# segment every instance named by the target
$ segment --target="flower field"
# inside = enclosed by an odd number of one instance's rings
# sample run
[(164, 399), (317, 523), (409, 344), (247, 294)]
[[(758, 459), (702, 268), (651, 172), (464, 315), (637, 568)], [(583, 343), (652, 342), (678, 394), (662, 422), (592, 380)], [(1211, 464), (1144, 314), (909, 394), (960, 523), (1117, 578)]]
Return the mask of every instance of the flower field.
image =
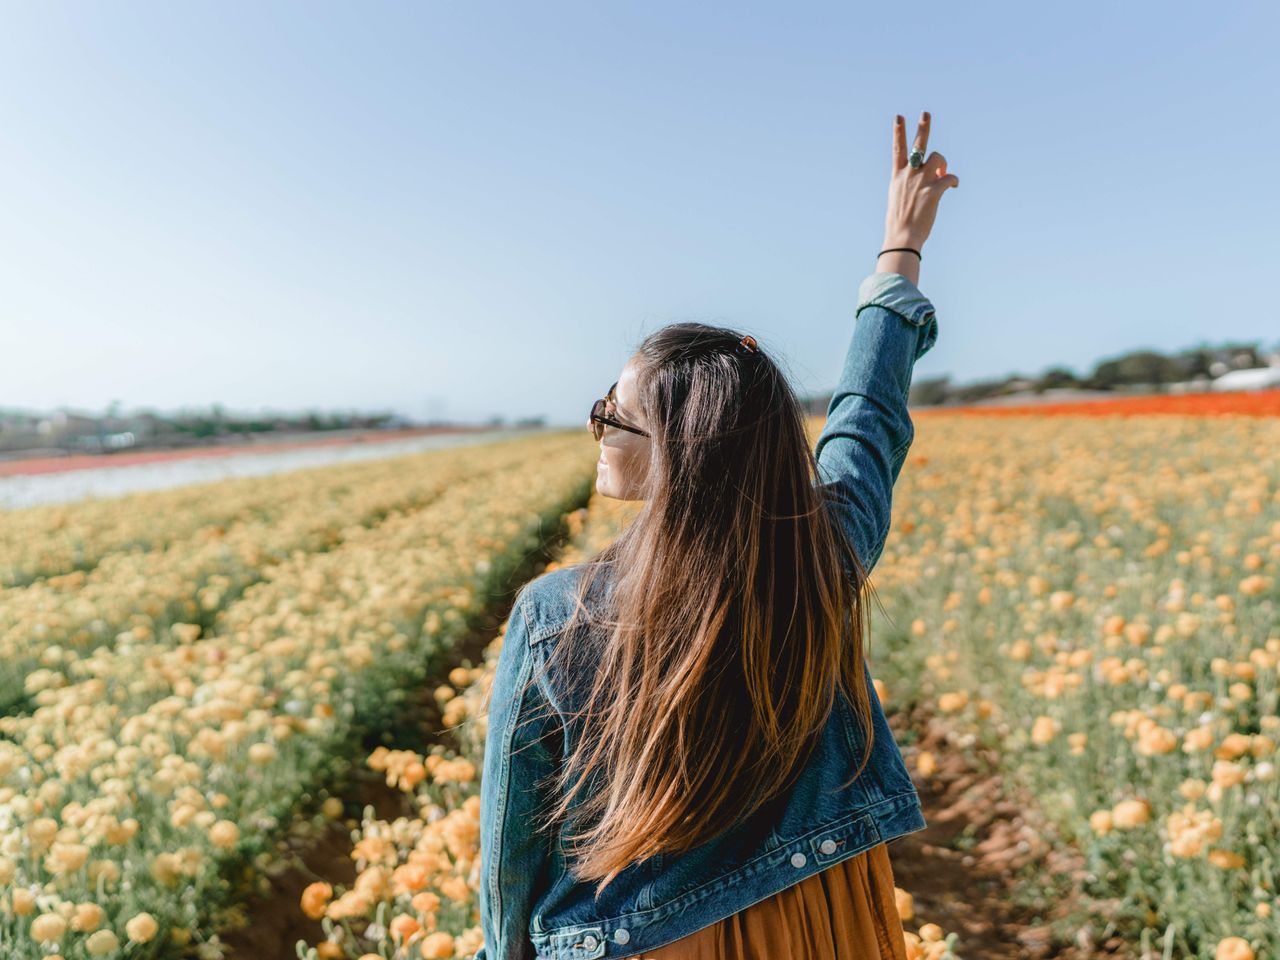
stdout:
[[(290, 908), (321, 922), (322, 940), (296, 944), (300, 958), (465, 958), (478, 947), (479, 793), (487, 692), (504, 628), (476, 664), (451, 654), (480, 615), (529, 576), (526, 560), (566, 522), (571, 536), (553, 564), (577, 563), (615, 537), (639, 506), (591, 496), (597, 447), (586, 435), (550, 435), (0, 516), (0, 935), (5, 959), (219, 957), (216, 933), (282, 857), (283, 836), (342, 814), (344, 771), (365, 763), (413, 803), (417, 817), (350, 821), (354, 883), (318, 878)], [(1079, 850), (1088, 898), (1057, 932), (1063, 942), (1116, 932), (1139, 959), (1267, 960), (1280, 957), (1280, 785), (1275, 768), (1280, 712), (1280, 418), (1210, 410), (1101, 416), (1091, 409), (998, 417), (939, 411), (916, 417), (916, 440), (895, 492), (893, 529), (874, 575), (870, 656), (880, 697), (890, 711), (926, 712), (947, 730), (947, 750), (994, 752), (1007, 779), (1038, 805), (1045, 831), (1035, 846)], [(434, 692), (449, 740), (420, 750), (364, 749), (362, 737), (397, 724), (421, 689)], [(897, 891), (911, 957), (976, 960), (955, 932), (945, 933)], [(1063, 899), (1071, 885), (1032, 864), (1014, 879), (1010, 894), (1032, 907)], [(901, 743), (917, 781), (928, 783), (940, 759), (905, 737)]]
[[(894, 529), (874, 578), (885, 612), (875, 612), (871, 651), (877, 682), (898, 693), (898, 706), (925, 704), (947, 724), (957, 752), (978, 743), (998, 749), (1008, 775), (1038, 797), (1051, 828), (1042, 845), (1071, 845), (1086, 856), (1089, 902), (1109, 905), (1105, 917), (1083, 910), (1058, 932), (1065, 943), (1080, 927), (1121, 931), (1133, 957), (1238, 960), (1278, 956), (1276, 867), (1280, 853), (1280, 805), (1274, 764), (1280, 631), (1276, 569), (1280, 551), (1280, 420), (1251, 417), (918, 417), (916, 445), (896, 493)], [(298, 953), (315, 958), (462, 957), (477, 946), (478, 795), (484, 720), (477, 712), (502, 640), (498, 636), (480, 667), (455, 669), (436, 692), (457, 735), (458, 750), (375, 752), (367, 761), (417, 800), (420, 818), (380, 821), (368, 815), (353, 837), (358, 879), (348, 890), (321, 881), (307, 890), (300, 908), (323, 920), (329, 938)], [(632, 515), (628, 505), (595, 498), (563, 563), (570, 563), (605, 544)], [(912, 957), (965, 957), (963, 941), (915, 918), (909, 891), (898, 891)], [(1031, 870), (1018, 882), (1027, 902), (1052, 898), (1055, 879)], [(909, 760), (922, 783), (932, 775), (937, 757), (906, 745)]]
[[(38, 582), (0, 593), (0, 714), (10, 713), (21, 700), (76, 676), (81, 655), (116, 641), (189, 640), (231, 606), (248, 586), (264, 579), (268, 570), (297, 553), (309, 555), (327, 551), (385, 520), (391, 513), (418, 510), (458, 484), (478, 479), (475, 459), (434, 460), (426, 454), (367, 465), (312, 470), (227, 484), (225, 501), (221, 484), (92, 503), (81, 518), (77, 508), (43, 508), (12, 514), (10, 536), (16, 541), (29, 534), (50, 573)], [(57, 527), (40, 531), (27, 514), (36, 514)], [(513, 466), (496, 458), (486, 462), (486, 470)], [(61, 572), (78, 560), (85, 568)], [(163, 523), (171, 516), (178, 518), (168, 530)]]
[[(218, 909), (233, 905), (255, 868), (262, 869), (305, 798), (322, 789), (359, 747), (359, 733), (384, 725), (408, 691), (427, 681), (471, 617), (588, 493), (595, 449), (577, 436), (554, 434), (342, 468), (326, 477), (291, 475), (232, 487), (233, 504), (218, 503), (219, 489), (131, 498), (136, 524), (103, 503), (86, 504), (87, 520), (73, 507), (61, 508), (74, 535), (55, 535), (50, 542), (85, 545), (79, 556), (100, 558), (86, 576), (142, 597), (165, 596), (132, 566), (112, 563), (113, 550), (168, 553), (184, 542), (196, 554), (215, 526), (242, 524), (265, 539), (254, 555), (237, 530), (229, 560), (259, 567), (228, 604), (200, 603), (208, 622), (170, 624), (169, 630), (130, 627), (101, 645), (49, 646), (30, 706), (0, 719), (0, 953), (8, 958), (170, 957), (203, 941)], [(75, 593), (42, 581), (10, 589), (11, 623), (39, 605), (22, 606), (23, 589), (63, 598), (68, 623), (80, 616)], [(212, 522), (172, 514), (174, 531), (156, 521), (180, 501)], [(350, 504), (343, 524), (325, 503), (333, 498)], [(9, 519), (20, 529), (31, 521), (17, 513)], [(209, 585), (186, 585), (198, 600)]]
[[(1280, 635), (1280, 418), (1162, 416), (918, 417), (916, 442), (895, 493), (894, 531), (874, 577), (889, 615), (873, 645), (873, 657), (888, 684), (928, 703), (954, 727), (956, 749), (977, 742), (996, 748), (1008, 775), (1029, 789), (1057, 831), (1045, 844), (1075, 843), (1088, 857), (1088, 892), (1113, 904), (1113, 918), (1141, 956), (1239, 960), (1280, 957), (1280, 789), (1276, 769)], [(937, 758), (918, 753), (914, 772), (927, 779)], [(1053, 895), (1034, 872), (1026, 880), (1044, 901)], [(1077, 917), (1099, 929), (1099, 917)]]

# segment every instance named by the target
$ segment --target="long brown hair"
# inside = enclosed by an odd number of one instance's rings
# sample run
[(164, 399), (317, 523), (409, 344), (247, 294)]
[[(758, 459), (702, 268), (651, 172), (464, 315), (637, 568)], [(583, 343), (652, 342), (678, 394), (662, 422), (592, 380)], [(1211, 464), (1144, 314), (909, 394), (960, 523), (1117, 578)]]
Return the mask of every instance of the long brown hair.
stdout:
[[(559, 797), (537, 828), (573, 823), (581, 829), (563, 834), (575, 880), (598, 880), (596, 895), (624, 868), (659, 852), (680, 852), (708, 840), (788, 791), (800, 774), (834, 705), (837, 684), (846, 692), (866, 733), (866, 751), (851, 783), (863, 770), (871, 752), (872, 724), (864, 673), (864, 569), (842, 528), (824, 504), (818, 469), (805, 429), (805, 412), (780, 369), (766, 354), (735, 351), (741, 334), (726, 328), (692, 322), (667, 325), (645, 338), (636, 352), (637, 402), (652, 437), (639, 514), (613, 543), (585, 563), (572, 620), (561, 634), (552, 657), (563, 657), (566, 677), (593, 678), (582, 709), (571, 714), (583, 733), (559, 769), (552, 792)], [(610, 600), (594, 612), (585, 601), (596, 580), (606, 581)], [(852, 559), (853, 581), (842, 568), (841, 553)], [(598, 629), (577, 630), (584, 617)]]

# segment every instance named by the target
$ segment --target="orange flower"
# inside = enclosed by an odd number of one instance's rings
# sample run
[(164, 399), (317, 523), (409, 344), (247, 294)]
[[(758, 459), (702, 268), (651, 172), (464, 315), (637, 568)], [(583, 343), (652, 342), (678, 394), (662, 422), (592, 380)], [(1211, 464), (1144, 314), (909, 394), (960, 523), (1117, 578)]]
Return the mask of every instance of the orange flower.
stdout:
[(301, 896), (301, 909), (309, 917), (314, 920), (319, 920), (324, 916), (325, 910), (332, 896), (333, 892), (331, 885), (323, 882), (315, 882), (306, 887)]

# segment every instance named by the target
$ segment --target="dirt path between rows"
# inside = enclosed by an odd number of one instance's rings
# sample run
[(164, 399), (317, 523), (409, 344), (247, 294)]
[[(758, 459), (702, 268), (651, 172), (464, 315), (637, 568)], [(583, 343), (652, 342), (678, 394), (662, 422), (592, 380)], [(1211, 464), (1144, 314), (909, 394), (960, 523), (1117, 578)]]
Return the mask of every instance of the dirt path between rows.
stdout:
[[(914, 774), (928, 827), (889, 844), (896, 885), (912, 895), (915, 918), (903, 922), (911, 931), (930, 921), (959, 936), (957, 955), (964, 960), (1082, 960), (1101, 957), (1134, 960), (1138, 953), (1110, 930), (1104, 916), (1113, 904), (1091, 901), (1088, 913), (1095, 919), (1082, 928), (1067, 929), (1069, 908), (1088, 902), (1080, 887), (1087, 870), (1084, 859), (1076, 850), (1053, 848), (1043, 839), (1048, 832), (1030, 797), (1020, 796), (999, 772), (997, 754), (971, 748), (972, 760), (948, 743), (946, 726), (926, 708), (916, 708), (909, 717), (900, 713), (888, 718), (901, 744), (908, 729), (918, 738), (904, 753), (912, 770), (918, 750), (931, 750), (937, 759), (937, 771), (927, 779)], [(1027, 897), (1028, 875), (1045, 889), (1043, 895)], [(1016, 893), (1020, 888), (1024, 902), (1019, 904)]]

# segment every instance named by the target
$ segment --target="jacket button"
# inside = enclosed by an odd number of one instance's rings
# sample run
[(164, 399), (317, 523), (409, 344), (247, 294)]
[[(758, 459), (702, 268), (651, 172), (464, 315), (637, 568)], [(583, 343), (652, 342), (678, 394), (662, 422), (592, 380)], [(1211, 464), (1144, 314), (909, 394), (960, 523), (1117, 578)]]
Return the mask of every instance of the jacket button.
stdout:
[(588, 935), (584, 937), (583, 944), (584, 948), (588, 950), (594, 950), (598, 944), (597, 938), (593, 935), (588, 934)]
[(833, 854), (837, 848), (836, 842), (830, 839), (822, 841), (820, 848), (821, 852), (825, 854)]
[(614, 940), (620, 944), (625, 944), (629, 942), (630, 938), (629, 931), (625, 928), (620, 928), (614, 932)]
[(807, 860), (805, 854), (801, 852), (794, 853), (791, 858), (791, 863), (798, 868), (804, 866)]

